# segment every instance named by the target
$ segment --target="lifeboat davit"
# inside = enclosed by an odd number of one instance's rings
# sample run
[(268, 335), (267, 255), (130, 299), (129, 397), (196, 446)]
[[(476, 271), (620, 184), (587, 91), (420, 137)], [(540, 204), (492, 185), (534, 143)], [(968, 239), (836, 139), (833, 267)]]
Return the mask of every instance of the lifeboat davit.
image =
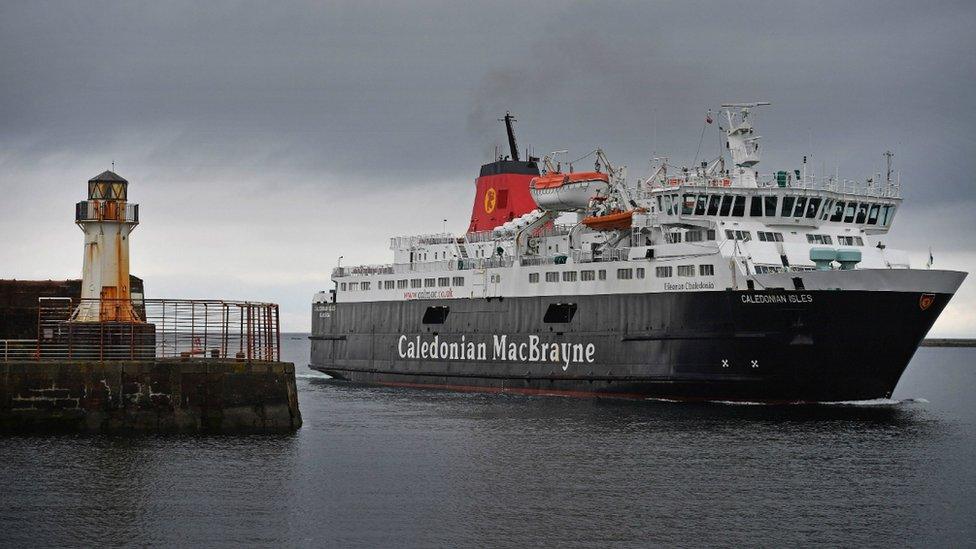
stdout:
[(543, 209), (555, 211), (574, 211), (587, 208), (594, 197), (601, 196), (606, 197), (610, 190), (609, 178), (607, 174), (599, 172), (581, 172), (567, 173), (556, 172), (533, 178), (530, 183), (530, 192), (537, 205)]
[(597, 216), (590, 216), (583, 219), (582, 223), (588, 227), (595, 230), (616, 230), (627, 229), (632, 226), (632, 219), (634, 214), (643, 211), (643, 209), (634, 209), (625, 211), (615, 212), (609, 214)]

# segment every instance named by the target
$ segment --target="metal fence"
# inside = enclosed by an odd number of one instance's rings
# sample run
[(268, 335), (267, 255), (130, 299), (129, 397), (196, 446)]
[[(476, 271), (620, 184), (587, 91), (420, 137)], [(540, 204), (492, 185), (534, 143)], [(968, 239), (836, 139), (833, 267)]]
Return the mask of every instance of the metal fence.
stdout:
[[(41, 298), (38, 308), (38, 336), (36, 340), (0, 340), (0, 361), (72, 359), (100, 361), (169, 358), (232, 359), (247, 361), (280, 361), (280, 332), (278, 304), (236, 301), (152, 299), (136, 300), (76, 300), (65, 298)], [(131, 322), (80, 322), (75, 311), (115, 309), (130, 306), (136, 320)]]

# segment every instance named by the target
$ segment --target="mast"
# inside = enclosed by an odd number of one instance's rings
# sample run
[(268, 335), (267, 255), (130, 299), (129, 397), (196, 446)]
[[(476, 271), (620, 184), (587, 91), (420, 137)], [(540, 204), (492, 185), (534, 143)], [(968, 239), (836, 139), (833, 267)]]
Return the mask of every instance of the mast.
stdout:
[(513, 127), (513, 122), (517, 121), (513, 115), (507, 110), (506, 114), (502, 120), (505, 122), (511, 155), (511, 159), (516, 162), (520, 160), (519, 154)]

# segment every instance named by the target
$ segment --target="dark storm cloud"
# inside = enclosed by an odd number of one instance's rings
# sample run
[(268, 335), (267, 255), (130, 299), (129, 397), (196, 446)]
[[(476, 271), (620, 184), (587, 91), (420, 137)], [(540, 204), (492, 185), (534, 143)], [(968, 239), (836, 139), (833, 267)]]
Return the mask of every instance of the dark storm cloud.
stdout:
[[(652, 151), (690, 165), (698, 147), (705, 109), (725, 101), (772, 100), (773, 106), (758, 113), (766, 171), (797, 167), (802, 154), (811, 155), (811, 168), (862, 180), (882, 167), (882, 151), (892, 149), (911, 213), (901, 220), (925, 220), (926, 227), (897, 225), (895, 235), (905, 247), (971, 250), (971, 234), (976, 230), (974, 174), (976, 170), (976, 115), (970, 101), (976, 81), (976, 3), (789, 2), (441, 3), (343, 3), (155, 2), (151, 3), (5, 2), (0, 10), (0, 178), (7, 197), (27, 201), (62, 191), (39, 175), (82, 181), (118, 159), (123, 175), (146, 183), (138, 189), (154, 200), (205, 187), (223, 211), (248, 211), (270, 190), (298, 205), (318, 204), (301, 219), (282, 201), (279, 212), (254, 214), (251, 225), (305, 231), (317, 223), (326, 228), (351, 180), (382, 202), (395, 190), (399, 200), (431, 208), (463, 225), (473, 176), (505, 138), (497, 118), (509, 109), (519, 114), (519, 142), (540, 154), (564, 147), (577, 157), (603, 145), (612, 159), (629, 165), (631, 176), (644, 175)], [(408, 215), (377, 232), (439, 230)], [(701, 157), (716, 155), (720, 142), (712, 126), (703, 142)], [(155, 223), (187, 219), (199, 213), (190, 206), (169, 212)], [(207, 211), (211, 223), (232, 225), (236, 220)], [(374, 230), (369, 219), (349, 219), (359, 231)], [(26, 211), (9, 214), (4, 223), (15, 224)], [(74, 188), (57, 200), (77, 199)]]

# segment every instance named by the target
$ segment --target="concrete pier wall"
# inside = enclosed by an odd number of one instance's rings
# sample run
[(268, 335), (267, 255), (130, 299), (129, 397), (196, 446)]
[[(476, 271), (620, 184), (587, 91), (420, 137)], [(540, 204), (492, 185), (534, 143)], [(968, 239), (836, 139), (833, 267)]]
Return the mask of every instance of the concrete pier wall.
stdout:
[(290, 363), (201, 359), (157, 359), (152, 360), (105, 362), (65, 361), (29, 361), (0, 363), (0, 430), (145, 431), (178, 432), (289, 432), (300, 427), (302, 421), (298, 406), (294, 365)]

